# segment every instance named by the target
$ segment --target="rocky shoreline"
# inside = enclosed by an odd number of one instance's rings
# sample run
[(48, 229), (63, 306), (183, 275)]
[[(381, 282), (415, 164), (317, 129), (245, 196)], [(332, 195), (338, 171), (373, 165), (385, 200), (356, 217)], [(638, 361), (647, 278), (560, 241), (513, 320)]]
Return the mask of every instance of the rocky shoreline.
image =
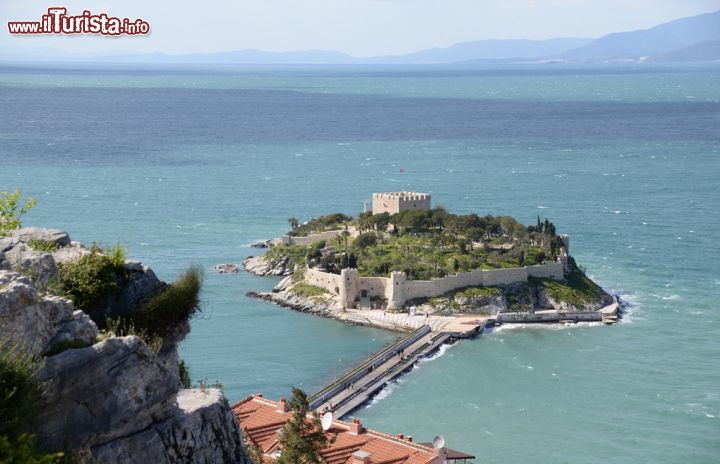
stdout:
[(290, 291), (286, 290), (278, 292), (257, 292), (251, 291), (246, 293), (246, 296), (262, 300), (287, 308), (297, 311), (335, 319), (342, 320), (335, 315), (342, 311), (343, 309), (339, 304), (331, 300), (327, 302), (319, 303), (308, 298), (296, 294)]
[(292, 274), (298, 270), (298, 266), (288, 257), (284, 257), (273, 259), (269, 259), (264, 255), (259, 256), (251, 256), (242, 261), (242, 264), (245, 270), (250, 273), (259, 276), (287, 276)]

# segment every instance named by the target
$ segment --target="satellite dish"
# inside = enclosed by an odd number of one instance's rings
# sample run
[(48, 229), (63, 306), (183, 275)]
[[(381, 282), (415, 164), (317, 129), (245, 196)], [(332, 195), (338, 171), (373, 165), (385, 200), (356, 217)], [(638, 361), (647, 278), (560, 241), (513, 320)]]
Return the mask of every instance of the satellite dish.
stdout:
[(436, 449), (440, 449), (444, 448), (445, 444), (445, 439), (442, 435), (438, 435), (433, 438), (432, 443), (434, 448)]
[(333, 418), (332, 412), (326, 412), (322, 417), (321, 422), (322, 430), (325, 431), (329, 430), (332, 426)]

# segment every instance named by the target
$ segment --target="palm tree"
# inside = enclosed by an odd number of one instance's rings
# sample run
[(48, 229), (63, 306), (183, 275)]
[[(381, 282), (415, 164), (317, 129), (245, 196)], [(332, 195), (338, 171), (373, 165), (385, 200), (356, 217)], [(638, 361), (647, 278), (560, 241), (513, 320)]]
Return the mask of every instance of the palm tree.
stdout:
[(348, 244), (348, 239), (350, 235), (347, 225), (345, 225), (345, 229), (342, 231), (342, 235), (344, 239), (345, 247), (346, 263), (346, 267), (349, 267), (349, 263)]
[(290, 217), (288, 220), (288, 224), (290, 225), (292, 231), (298, 227), (299, 223), (298, 219), (297, 219), (294, 217)]

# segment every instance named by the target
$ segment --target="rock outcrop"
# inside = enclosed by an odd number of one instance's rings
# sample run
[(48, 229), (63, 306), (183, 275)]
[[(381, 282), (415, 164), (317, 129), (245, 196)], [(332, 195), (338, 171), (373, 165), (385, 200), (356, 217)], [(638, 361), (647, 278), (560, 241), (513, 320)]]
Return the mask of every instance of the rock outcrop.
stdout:
[(277, 258), (271, 258), (265, 255), (254, 257), (252, 256), (245, 259), (242, 264), (247, 272), (260, 276), (289, 276), (297, 270), (297, 266), (289, 257), (285, 256)]
[(142, 456), (143, 461), (158, 464), (170, 464), (180, 462), (207, 463), (240, 462), (231, 450), (242, 448), (240, 429), (220, 390), (209, 389), (207, 390), (181, 390), (177, 396), (177, 412), (167, 420), (154, 423), (151, 427), (91, 449), (91, 453), (100, 462), (123, 464), (133, 464), (137, 462), (137, 457)]
[[(36, 377), (43, 387), (44, 402), (32, 424), (40, 446), (50, 451), (66, 451), (78, 462), (231, 463), (246, 464), (250, 462), (246, 456), (239, 427), (221, 391), (205, 389), (180, 389), (177, 345), (190, 329), (186, 324), (167, 337), (157, 353), (137, 336), (116, 337), (111, 334), (100, 334), (94, 321), (84, 311), (76, 310), (70, 300), (46, 293), (46, 285), (57, 271), (57, 262), (69, 263), (90, 252), (61, 231), (32, 228), (14, 231), (6, 237), (0, 237), (0, 348), (21, 349), (34, 356), (46, 356)], [(108, 304), (108, 311), (124, 311), (167, 287), (146, 265), (127, 261), (128, 282)], [(42, 248), (53, 251), (38, 251), (33, 248), (38, 242), (56, 244)]]
[(264, 300), (291, 309), (298, 311), (327, 317), (331, 317), (338, 312), (342, 311), (344, 307), (331, 298), (326, 301), (320, 301), (294, 294), (290, 288), (289, 290), (266, 292), (246, 292), (248, 297)]
[(219, 273), (238, 273), (239, 269), (237, 265), (231, 263), (227, 263), (225, 264), (219, 264), (214, 266), (213, 269)]

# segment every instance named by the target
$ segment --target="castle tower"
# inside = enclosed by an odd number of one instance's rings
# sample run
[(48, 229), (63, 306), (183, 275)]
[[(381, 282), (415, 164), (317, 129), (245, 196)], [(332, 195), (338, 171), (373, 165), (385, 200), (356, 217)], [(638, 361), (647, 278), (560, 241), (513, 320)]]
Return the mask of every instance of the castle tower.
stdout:
[(357, 270), (352, 268), (341, 269), (341, 284), (339, 290), (340, 303), (346, 308), (355, 308), (356, 303), (359, 293), (359, 275)]
[(415, 192), (391, 192), (389, 193), (373, 193), (372, 210), (373, 214), (387, 213), (392, 214), (396, 214), (405, 211), (427, 209), (431, 209), (431, 194)]
[(388, 300), (388, 308), (401, 308), (405, 303), (405, 290), (407, 279), (405, 272), (393, 271), (390, 276), (390, 286)]

